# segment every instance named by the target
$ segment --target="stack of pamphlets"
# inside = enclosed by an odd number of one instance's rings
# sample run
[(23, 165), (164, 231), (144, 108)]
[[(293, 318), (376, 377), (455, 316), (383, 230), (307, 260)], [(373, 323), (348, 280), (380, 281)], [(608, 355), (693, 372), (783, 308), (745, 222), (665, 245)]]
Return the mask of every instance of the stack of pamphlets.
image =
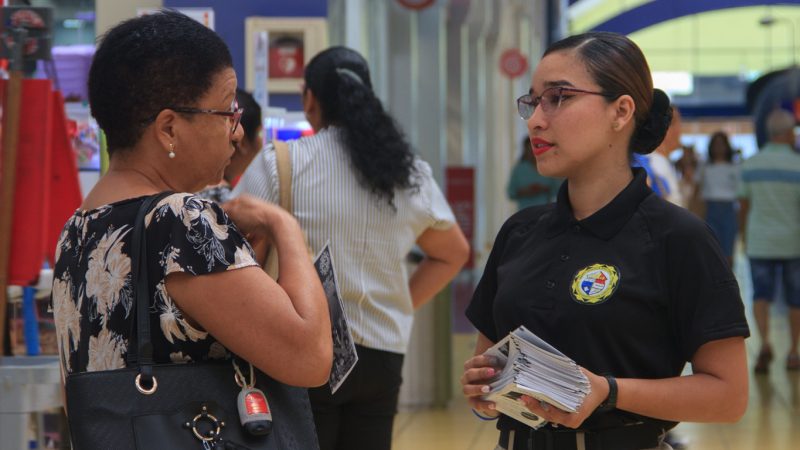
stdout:
[(496, 403), (496, 410), (533, 428), (538, 428), (546, 423), (544, 419), (532, 413), (518, 400), (523, 394), (547, 403), (567, 412), (576, 412), (590, 392), (590, 384), (588, 379), (575, 362), (524, 327), (520, 326), (483, 354), (496, 357), (504, 369), (490, 381), (491, 392), (483, 396), (484, 400)]
[(332, 330), (333, 352), (333, 362), (329, 380), (329, 385), (332, 394), (336, 392), (354, 368), (358, 360), (356, 348), (350, 330), (339, 290), (333, 262), (333, 255), (328, 241), (314, 260), (314, 264), (326, 295), (328, 302)]

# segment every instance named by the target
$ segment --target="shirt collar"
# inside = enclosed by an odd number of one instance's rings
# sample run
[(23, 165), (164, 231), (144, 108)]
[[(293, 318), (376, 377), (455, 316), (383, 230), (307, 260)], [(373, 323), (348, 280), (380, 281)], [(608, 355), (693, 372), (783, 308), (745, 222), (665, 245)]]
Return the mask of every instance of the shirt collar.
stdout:
[(577, 227), (584, 229), (602, 239), (608, 240), (615, 236), (631, 218), (640, 204), (652, 191), (647, 184), (647, 176), (645, 170), (638, 168), (633, 168), (634, 178), (611, 202), (587, 218), (580, 220), (575, 219), (568, 197), (568, 181), (564, 182), (559, 191), (556, 204), (548, 226), (547, 237), (551, 238), (571, 228)]
[(789, 145), (781, 143), (772, 142), (768, 142), (762, 149), (762, 151), (778, 151), (783, 152), (794, 153), (794, 149)]

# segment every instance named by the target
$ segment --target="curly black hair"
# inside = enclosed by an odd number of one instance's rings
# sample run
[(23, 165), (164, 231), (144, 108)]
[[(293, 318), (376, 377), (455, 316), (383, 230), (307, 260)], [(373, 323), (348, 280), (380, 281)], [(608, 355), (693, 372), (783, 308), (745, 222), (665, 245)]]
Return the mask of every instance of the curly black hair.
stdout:
[(230, 53), (226, 45), (215, 32), (183, 14), (168, 9), (152, 14), (123, 21), (105, 33), (93, 59), (88, 80), (89, 102), (92, 114), (106, 134), (109, 154), (133, 147), (140, 139), (149, 121), (167, 106), (193, 106), (210, 89), (214, 77), (222, 70), (233, 66)]
[(323, 122), (343, 128), (346, 148), (363, 185), (373, 193), (393, 206), (395, 189), (406, 189), (418, 187), (414, 180), (415, 171), (414, 154), (396, 122), (384, 109), (380, 101), (373, 92), (367, 63), (359, 53), (346, 47), (336, 46), (317, 54), (306, 67), (304, 76), (306, 88), (311, 91), (320, 104)]

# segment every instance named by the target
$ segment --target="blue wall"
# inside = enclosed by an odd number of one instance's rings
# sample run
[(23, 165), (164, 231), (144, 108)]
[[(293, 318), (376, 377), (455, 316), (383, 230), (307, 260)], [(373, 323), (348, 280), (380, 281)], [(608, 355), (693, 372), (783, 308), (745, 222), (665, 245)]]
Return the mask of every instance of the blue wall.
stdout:
[[(253, 16), (276, 17), (327, 17), (327, 0), (205, 0), (201, 1), (193, 0), (164, 0), (164, 7), (208, 7), (213, 8), (215, 15), (215, 30), (223, 38), (230, 48), (240, 86), (244, 86), (245, 80), (245, 57), (244, 22), (246, 17)], [(270, 105), (297, 111), (302, 109), (299, 95), (273, 94), (270, 98)]]

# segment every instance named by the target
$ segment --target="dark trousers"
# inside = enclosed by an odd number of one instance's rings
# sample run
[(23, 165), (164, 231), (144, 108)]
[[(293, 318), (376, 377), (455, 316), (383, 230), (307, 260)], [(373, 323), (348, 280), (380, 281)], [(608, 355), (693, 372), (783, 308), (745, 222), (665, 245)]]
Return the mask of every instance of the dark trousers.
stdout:
[(517, 431), (501, 431), (499, 442), (495, 450), (672, 450), (672, 447), (664, 442), (665, 430), (648, 425), (633, 425), (631, 426), (608, 429), (596, 432), (588, 432), (576, 430), (564, 429), (543, 428), (539, 430)]
[(359, 361), (337, 392), (333, 396), (327, 384), (318, 388), (310, 389), (309, 393), (321, 450), (389, 450), (391, 445), (393, 422), (396, 413), (400, 386), (402, 381), (401, 373), (404, 355), (395, 353), (371, 349), (356, 345)]
[(707, 201), (706, 222), (715, 234), (724, 253), (727, 257), (732, 258), (736, 236), (738, 230), (736, 206), (735, 202), (731, 201)]

